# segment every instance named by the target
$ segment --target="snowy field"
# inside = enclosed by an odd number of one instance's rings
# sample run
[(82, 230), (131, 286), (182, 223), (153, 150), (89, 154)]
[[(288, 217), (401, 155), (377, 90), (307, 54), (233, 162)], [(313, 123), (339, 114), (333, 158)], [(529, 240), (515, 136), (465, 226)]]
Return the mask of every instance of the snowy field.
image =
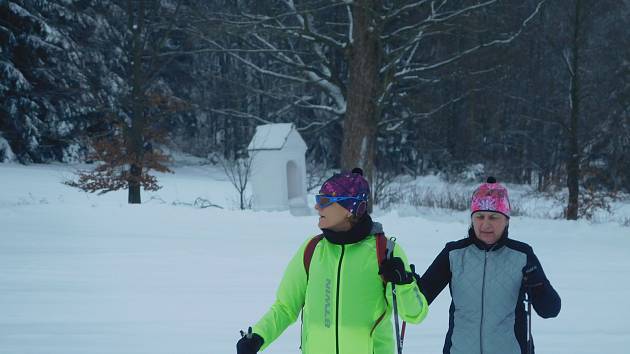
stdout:
[[(237, 195), (219, 170), (202, 166), (179, 166), (175, 173), (159, 177), (164, 189), (154, 193), (143, 193), (144, 205), (126, 205), (126, 191), (99, 196), (80, 192), (59, 183), (72, 175), (70, 167), (61, 165), (27, 166), (0, 163), (0, 354), (191, 353), (234, 353), (239, 329), (244, 329), (258, 319), (272, 302), (284, 267), (297, 248), (308, 236), (318, 233), (315, 216), (293, 217), (287, 212), (256, 212), (235, 210)], [(630, 229), (615, 222), (593, 224), (583, 221), (574, 222), (516, 217), (511, 220), (511, 235), (532, 245), (562, 300), (562, 311), (557, 319), (534, 319), (533, 328), (538, 353), (569, 354), (591, 353), (630, 354)], [(468, 214), (399, 206), (396, 210), (375, 212), (374, 219), (383, 223), (386, 233), (396, 236), (419, 271), (424, 271), (446, 242), (466, 235)], [(446, 289), (431, 307), (427, 319), (420, 325), (408, 327), (404, 353), (440, 353), (448, 322), (449, 295)], [(268, 349), (267, 353), (299, 353), (299, 327), (297, 323)], [(196, 198), (203, 198), (224, 208), (197, 208), (193, 205)]]

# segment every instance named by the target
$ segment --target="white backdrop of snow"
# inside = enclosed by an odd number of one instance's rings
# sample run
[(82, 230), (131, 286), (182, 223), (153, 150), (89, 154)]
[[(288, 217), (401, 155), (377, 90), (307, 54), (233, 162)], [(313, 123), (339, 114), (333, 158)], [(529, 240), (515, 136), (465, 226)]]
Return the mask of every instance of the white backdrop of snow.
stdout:
[[(115, 192), (101, 197), (85, 194), (59, 183), (72, 175), (70, 168), (62, 165), (26, 166), (0, 163), (0, 354), (191, 353), (234, 353), (239, 329), (245, 329), (262, 315), (271, 303), (286, 263), (304, 239), (318, 232), (315, 217), (293, 217), (287, 212), (257, 212), (233, 210), (237, 194), (217, 169), (200, 166), (176, 166), (176, 174), (159, 175), (164, 188), (156, 193), (144, 193), (145, 205), (126, 205), (126, 191)], [(563, 301), (563, 308), (558, 318), (547, 320), (534, 318), (533, 329), (538, 353), (628, 353), (630, 346), (629, 306), (630, 230), (615, 223), (590, 224), (582, 221), (574, 222), (525, 218), (513, 218), (510, 228), (513, 236), (532, 245)], [(468, 214), (402, 207), (385, 213), (377, 210), (373, 218), (383, 223), (387, 234), (396, 236), (420, 271), (427, 267), (446, 242), (465, 235)], [(440, 353), (448, 323), (449, 296), (447, 288), (431, 307), (428, 317), (421, 325), (409, 326), (404, 350), (408, 353)], [(268, 349), (267, 353), (299, 353), (299, 324), (295, 324)], [(197, 209), (183, 205), (199, 197), (206, 198), (229, 209)]]

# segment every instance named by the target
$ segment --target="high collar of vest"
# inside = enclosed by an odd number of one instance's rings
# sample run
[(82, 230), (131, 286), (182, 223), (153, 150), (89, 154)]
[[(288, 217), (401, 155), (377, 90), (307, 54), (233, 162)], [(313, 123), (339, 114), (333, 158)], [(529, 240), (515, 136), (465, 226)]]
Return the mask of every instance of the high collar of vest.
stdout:
[(361, 241), (371, 234), (374, 224), (370, 216), (366, 212), (359, 220), (350, 230), (337, 232), (329, 229), (322, 229), (323, 234), (326, 239), (330, 242), (334, 244), (340, 245), (351, 244), (356, 243)]
[(468, 231), (468, 236), (471, 240), (472, 243), (476, 245), (480, 249), (486, 251), (494, 251), (498, 250), (504, 246), (507, 241), (508, 237), (508, 230), (509, 224), (505, 228), (503, 233), (500, 238), (495, 244), (489, 245), (485, 243), (476, 237), (473, 227), (471, 225)]

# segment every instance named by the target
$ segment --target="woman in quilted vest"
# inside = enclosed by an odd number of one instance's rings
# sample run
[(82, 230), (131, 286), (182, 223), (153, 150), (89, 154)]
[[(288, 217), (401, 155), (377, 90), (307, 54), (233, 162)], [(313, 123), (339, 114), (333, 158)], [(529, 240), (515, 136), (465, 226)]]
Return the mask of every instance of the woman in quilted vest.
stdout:
[(480, 185), (471, 198), (471, 225), (466, 238), (448, 243), (421, 277), (416, 276), (418, 285), (430, 304), (448, 284), (451, 296), (449, 328), (447, 333), (443, 350), (443, 354), (533, 354), (533, 341), (528, 330), (528, 310), (532, 307), (524, 305), (527, 298), (538, 315), (544, 318), (556, 317), (560, 311), (561, 303), (559, 296), (548, 280), (538, 259), (530, 246), (524, 243), (508, 238), (508, 229), (510, 217), (510, 206), (507, 189), (496, 181), (493, 177), (489, 177), (486, 183)]
[(384, 258), (386, 240), (379, 223), (373, 222), (367, 212), (369, 187), (360, 169), (355, 169), (350, 173), (336, 174), (323, 184), (316, 198), (315, 208), (319, 213), (318, 226), (322, 231), (321, 235), (306, 240), (289, 262), (276, 294), (276, 301), (262, 318), (248, 330), (237, 343), (237, 354), (253, 354), (268, 347), (285, 329), (302, 315), (301, 351), (305, 354), (393, 354), (395, 346), (391, 316), (392, 305), (391, 284), (396, 284), (397, 303), (400, 317), (410, 323), (419, 323), (426, 315), (428, 306), (426, 300), (419, 290), (402, 249), (395, 243), (392, 257)]

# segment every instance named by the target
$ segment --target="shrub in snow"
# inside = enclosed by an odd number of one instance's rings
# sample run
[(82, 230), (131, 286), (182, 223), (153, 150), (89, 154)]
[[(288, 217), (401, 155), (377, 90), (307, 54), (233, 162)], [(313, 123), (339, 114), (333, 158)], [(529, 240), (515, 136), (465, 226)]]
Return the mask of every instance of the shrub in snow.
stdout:
[[(91, 143), (93, 149), (88, 158), (99, 163), (93, 170), (77, 171), (78, 179), (66, 181), (64, 183), (91, 193), (97, 192), (101, 194), (122, 189), (129, 189), (132, 184), (139, 186), (148, 191), (158, 191), (161, 187), (157, 182), (157, 178), (148, 173), (152, 170), (160, 172), (173, 172), (165, 165), (170, 159), (158, 149), (153, 148), (151, 144), (146, 143), (139, 155), (130, 150), (122, 129), (118, 129), (115, 133), (109, 136), (94, 139)], [(157, 141), (165, 138), (154, 132), (145, 132), (148, 141)]]
[(217, 155), (218, 160), (231, 184), (235, 188), (239, 195), (239, 208), (242, 210), (252, 208), (252, 203), (251, 198), (247, 198), (245, 194), (251, 175), (253, 161), (251, 156), (243, 157), (242, 158), (228, 159)]

